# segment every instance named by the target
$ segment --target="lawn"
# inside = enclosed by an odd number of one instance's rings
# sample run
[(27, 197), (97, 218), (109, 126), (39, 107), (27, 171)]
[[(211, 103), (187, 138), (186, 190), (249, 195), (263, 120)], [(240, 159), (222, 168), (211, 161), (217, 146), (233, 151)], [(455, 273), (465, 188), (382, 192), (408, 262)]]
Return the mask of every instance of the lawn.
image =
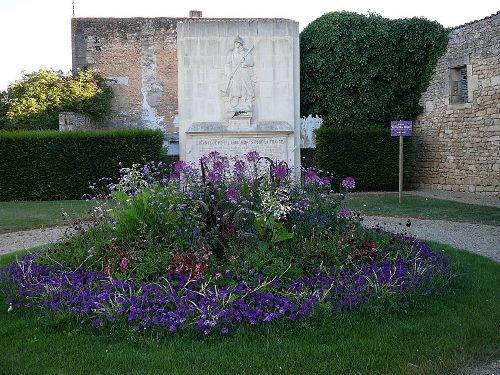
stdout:
[(393, 216), (400, 217), (408, 217), (424, 219), (438, 219), (463, 222), (468, 222), (495, 225), (500, 225), (500, 208), (462, 203), (453, 201), (436, 199), (404, 194), (401, 206), (398, 201), (398, 193), (355, 193), (349, 194), (346, 200), (346, 205), (350, 208), (358, 210), (365, 215)]
[[(132, 336), (125, 333), (97, 334), (63, 319), (57, 320), (25, 311), (7, 312), (7, 307), (0, 308), (0, 347), (0, 374), (222, 374), (456, 374), (459, 369), (478, 361), (497, 359), (500, 353), (500, 264), (444, 245), (432, 244), (436, 249), (444, 251), (450, 258), (458, 275), (450, 292), (420, 299), (415, 306), (405, 311), (393, 312), (371, 310), (362, 312), (318, 314), (301, 323), (293, 322), (278, 322), (253, 327), (245, 326), (224, 337), (219, 336), (203, 337), (199, 334), (181, 333), (162, 340)], [(0, 265), (4, 265), (17, 254), (0, 257)]]
[[(69, 200), (67, 201), (18, 201), (0, 202), (0, 233), (4, 233), (43, 227), (52, 227), (67, 224), (73, 219), (79, 217), (84, 217), (88, 211), (92, 206), (92, 203), (82, 200)], [(67, 212), (67, 216), (62, 214)]]

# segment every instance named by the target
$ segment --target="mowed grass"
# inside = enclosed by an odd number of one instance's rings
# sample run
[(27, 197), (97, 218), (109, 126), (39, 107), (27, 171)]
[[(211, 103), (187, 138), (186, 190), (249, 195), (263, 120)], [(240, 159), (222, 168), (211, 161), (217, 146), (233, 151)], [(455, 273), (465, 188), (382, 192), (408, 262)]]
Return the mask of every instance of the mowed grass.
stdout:
[[(88, 202), (83, 200), (68, 200), (66, 201), (18, 201), (0, 202), (0, 233), (4, 233), (44, 227), (52, 227), (67, 224), (73, 219), (78, 218), (85, 218), (92, 207), (92, 202)], [(62, 214), (67, 212), (67, 216)]]
[[(304, 322), (278, 322), (252, 327), (241, 327), (226, 337), (220, 336), (203, 337), (192, 333), (181, 333), (159, 340), (130, 336), (126, 333), (100, 334), (63, 319), (58, 320), (23, 310), (8, 313), (5, 304), (0, 309), (0, 374), (24, 375), (31, 374), (228, 374), (408, 374), (455, 374), (472, 363), (497, 359), (500, 354), (500, 264), (487, 259), (442, 245), (433, 244), (434, 248), (443, 251), (450, 256), (457, 275), (449, 292), (419, 299), (414, 307), (399, 312), (373, 311), (321, 314), (311, 317)], [(0, 257), (0, 266), (16, 256), (12, 255)]]
[(463, 222), (467, 222), (494, 225), (500, 225), (500, 208), (494, 207), (462, 203), (453, 201), (428, 198), (407, 194), (403, 194), (402, 204), (399, 204), (398, 193), (356, 193), (347, 195), (345, 203), (347, 207), (357, 210), (363, 214), (368, 215), (373, 215), (417, 218), (424, 219), (438, 219)]

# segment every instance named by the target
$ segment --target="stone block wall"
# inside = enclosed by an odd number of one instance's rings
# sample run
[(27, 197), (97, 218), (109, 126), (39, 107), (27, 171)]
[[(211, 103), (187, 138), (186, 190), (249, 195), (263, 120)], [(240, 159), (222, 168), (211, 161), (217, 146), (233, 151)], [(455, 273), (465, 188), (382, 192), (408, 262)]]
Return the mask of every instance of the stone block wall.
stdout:
[(97, 123), (93, 119), (88, 116), (84, 114), (73, 112), (59, 112), (59, 131), (80, 130), (89, 130), (98, 128)]
[(174, 121), (177, 111), (177, 62), (176, 29), (179, 18), (72, 18), (72, 65), (74, 70), (84, 67), (94, 68), (107, 79), (115, 94), (113, 101), (113, 115), (106, 124), (111, 127), (136, 127), (159, 128), (169, 132), (177, 132)]
[(500, 12), (487, 18), (457, 27), (451, 30), (447, 50), (438, 62), (431, 82), (426, 92), (421, 96), (421, 104), (426, 110), (416, 119), (415, 128), (417, 147), (413, 185), (419, 188), (427, 188), (480, 193), (500, 197), (500, 38)]

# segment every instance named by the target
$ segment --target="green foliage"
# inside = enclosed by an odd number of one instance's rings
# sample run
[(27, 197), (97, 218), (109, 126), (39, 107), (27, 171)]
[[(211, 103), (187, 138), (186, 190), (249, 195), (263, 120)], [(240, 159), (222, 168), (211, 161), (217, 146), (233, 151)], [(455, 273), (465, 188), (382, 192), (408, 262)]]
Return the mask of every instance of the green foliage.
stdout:
[(90, 116), (95, 120), (101, 120), (109, 114), (111, 109), (112, 90), (105, 83), (104, 79), (93, 70), (80, 70), (75, 76), (66, 76), (61, 72), (41, 69), (37, 72), (23, 74), (22, 78), (9, 86), (6, 92), (0, 93), (0, 129), (14, 130), (19, 129), (34, 130), (58, 128), (58, 114), (62, 111), (72, 111), (82, 113)]
[(389, 20), (377, 15), (365, 16), (348, 12), (332, 12), (324, 15), (307, 26), (301, 34), (300, 42), (301, 64), (301, 110), (303, 114), (321, 114), (328, 126), (343, 127), (347, 126), (362, 127), (367, 125), (388, 126), (391, 120), (415, 118), (422, 110), (417, 101), (428, 86), (435, 64), (447, 46), (447, 32), (439, 23), (420, 18)]
[(120, 163), (125, 167), (146, 160), (162, 160), (164, 153), (162, 146), (163, 136), (162, 131), (134, 130), (118, 130), (114, 131), (77, 131), (73, 132), (35, 131), (0, 132), (0, 200), (41, 200), (80, 199), (89, 192), (89, 183), (95, 182), (102, 177), (117, 177)]
[[(357, 181), (356, 189), (361, 191), (374, 190), (384, 190), (393, 191), (398, 189), (399, 141), (399, 137), (391, 137), (389, 129), (366, 129), (362, 130), (329, 128), (323, 127), (316, 131), (317, 143), (316, 160), (320, 169), (333, 173), (334, 181), (334, 186), (339, 186), (340, 182), (345, 175), (352, 175)], [(412, 137), (404, 137), (404, 181), (408, 181), (411, 175), (411, 163), (413, 152)]]
[(133, 194), (128, 194), (122, 191), (113, 191), (112, 195), (118, 203), (110, 214), (114, 221), (114, 236), (119, 240), (130, 242), (140, 238), (148, 242), (161, 238), (161, 242), (171, 245), (175, 243), (179, 251), (187, 251), (191, 243), (190, 238), (200, 223), (189, 213), (183, 207), (182, 203), (186, 199), (185, 192), (175, 190), (170, 186), (163, 187), (155, 186), (150, 189), (145, 189)]

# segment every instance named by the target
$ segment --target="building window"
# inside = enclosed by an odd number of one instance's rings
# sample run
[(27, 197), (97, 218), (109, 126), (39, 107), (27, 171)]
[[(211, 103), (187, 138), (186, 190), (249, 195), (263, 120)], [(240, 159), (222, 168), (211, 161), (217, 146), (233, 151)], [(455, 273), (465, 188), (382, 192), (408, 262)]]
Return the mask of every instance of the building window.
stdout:
[(465, 65), (450, 69), (450, 104), (455, 104), (466, 103), (469, 101), (468, 94), (467, 68)]

